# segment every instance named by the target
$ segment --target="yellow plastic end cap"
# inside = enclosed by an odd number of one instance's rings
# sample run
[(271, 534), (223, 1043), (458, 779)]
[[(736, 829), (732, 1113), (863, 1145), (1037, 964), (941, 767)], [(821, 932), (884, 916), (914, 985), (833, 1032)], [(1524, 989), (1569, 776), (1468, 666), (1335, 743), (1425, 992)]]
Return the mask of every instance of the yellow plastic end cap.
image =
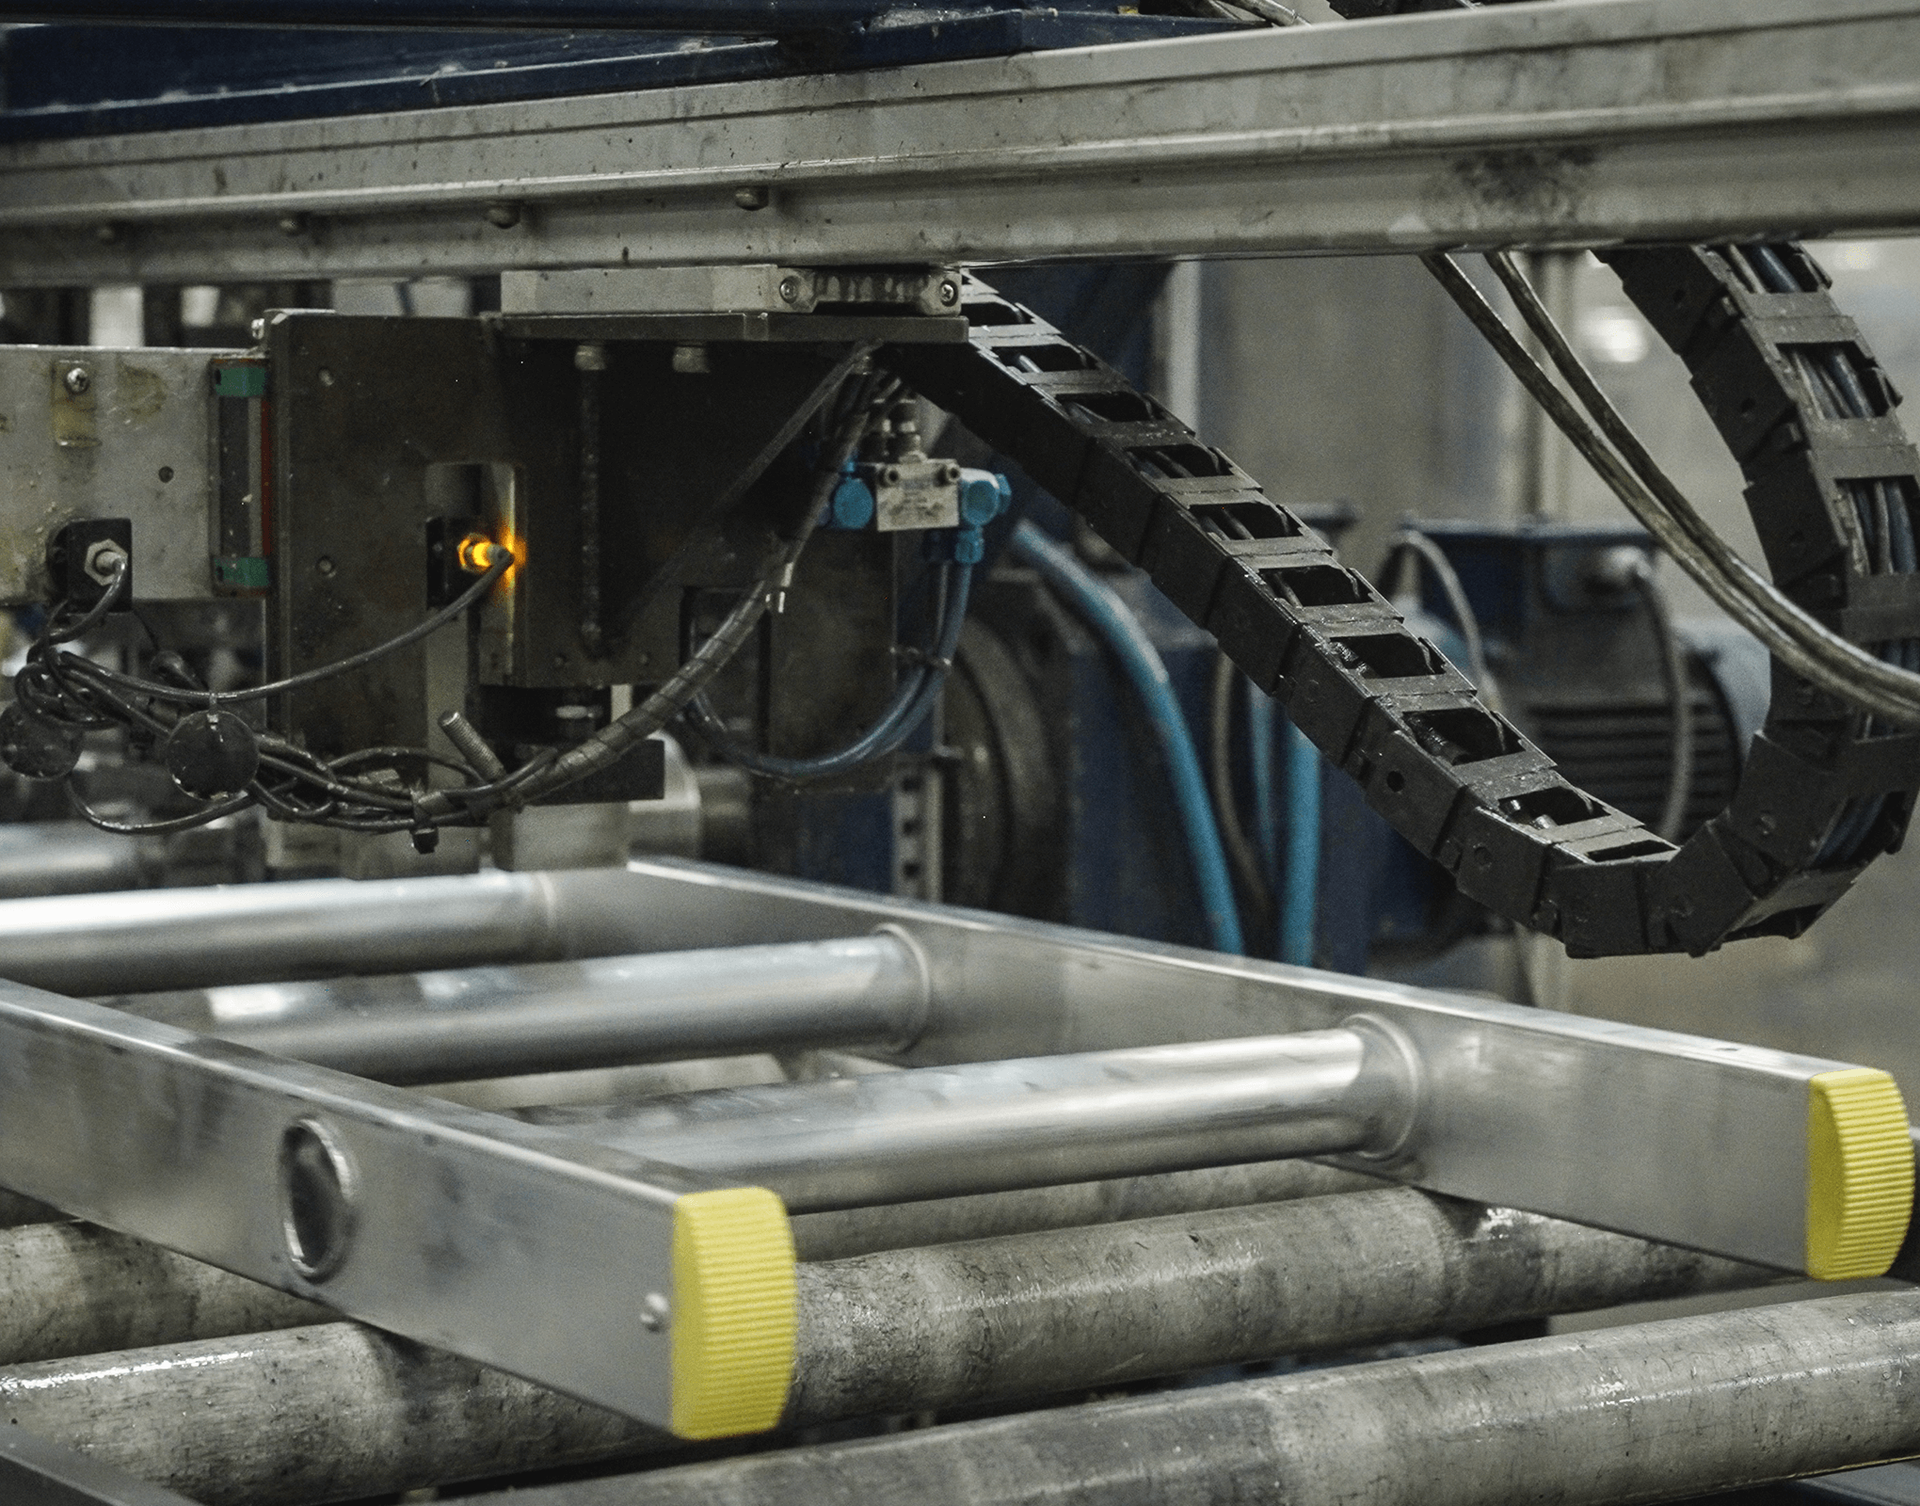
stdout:
[(1809, 1082), (1806, 1272), (1820, 1281), (1883, 1276), (1897, 1254), (1907, 1230), (1914, 1198), (1914, 1154), (1902, 1097), (1892, 1077), (1877, 1069), (1853, 1068), (1820, 1073)]
[(674, 1290), (671, 1320), (672, 1432), (686, 1439), (709, 1439), (765, 1431), (779, 1422), (790, 1384), (796, 1341), (796, 1289), (794, 1245), (784, 1206), (772, 1192), (758, 1188), (731, 1188), (684, 1195), (674, 1203), (672, 1254)]

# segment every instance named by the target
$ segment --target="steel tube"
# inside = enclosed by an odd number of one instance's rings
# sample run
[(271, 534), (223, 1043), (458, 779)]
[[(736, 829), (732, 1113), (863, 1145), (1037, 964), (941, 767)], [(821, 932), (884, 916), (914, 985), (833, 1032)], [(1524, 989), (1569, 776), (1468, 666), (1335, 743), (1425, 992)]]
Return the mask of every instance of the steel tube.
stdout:
[(1070, 1499), (1085, 1506), (1156, 1506), (1169, 1501), (1228, 1501), (1253, 1506), (1322, 1502), (1372, 1506), (1503, 1506), (1522, 1498), (1578, 1506), (1670, 1499), (1911, 1455), (1920, 1450), (1920, 1293), (1850, 1295), (1216, 1386), (783, 1452), (520, 1493), (516, 1506), (779, 1506), (805, 1500), (912, 1500), (925, 1506), (1021, 1506)]
[(1107, 1386), (1228, 1364), (1477, 1329), (1502, 1322), (1649, 1298), (1758, 1285), (1777, 1279), (1776, 1272), (1540, 1217), (1394, 1189), (974, 1242), (944, 1248), (899, 1250), (801, 1268), (800, 1305), (805, 1340), (787, 1410), (790, 1422), (931, 1409)]
[(896, 934), (883, 933), (834, 941), (677, 952), (316, 982), (239, 985), (116, 1001), (131, 1012), (214, 1033), (254, 1048), (390, 1083), (410, 1084), (826, 1045), (911, 1045), (929, 1009), (926, 973), (913, 946)]
[(1391, 1148), (1415, 1108), (1411, 1060), (1383, 1029), (1363, 1025), (1293, 1035), (982, 1063), (844, 1078), (835, 1081), (722, 1090), (636, 1105), (557, 1109), (529, 1116), (575, 1135), (682, 1167), (772, 1188), (794, 1212), (841, 1208), (1271, 1159)]
[(315, 881), (126, 893), (105, 902), (96, 897), (19, 899), (0, 903), (0, 977), (74, 995), (120, 994), (238, 982), (535, 960), (631, 950), (632, 919), (614, 904), (602, 908), (577, 891), (562, 913), (541, 874), (490, 873), (450, 880)]
[(0, 1365), (281, 1329), (333, 1320), (336, 1315), (322, 1307), (145, 1242), (85, 1224), (67, 1222), (30, 1225), (0, 1232)]
[[(1772, 1273), (1572, 1225), (1394, 1190), (1128, 1224), (1104, 1230), (1038, 1234), (801, 1267), (797, 1378), (786, 1422), (796, 1426), (869, 1412), (912, 1412), (963, 1396), (1101, 1387), (1118, 1379), (1302, 1348), (1326, 1347), (1763, 1281)], [(209, 1503), (290, 1502), (369, 1494), (577, 1459), (608, 1458), (666, 1446), (663, 1436), (529, 1383), (353, 1325), (331, 1324), (245, 1338), (12, 1367), (0, 1372), (0, 1407), (22, 1427)], [(892, 1480), (842, 1496), (809, 1486), (791, 1499), (905, 1499)]]
[(669, 1435), (484, 1366), (347, 1322), (18, 1366), (0, 1371), (0, 1407), (22, 1428), (210, 1506), (278, 1506), (362, 1497), (581, 1460), (614, 1458), (672, 1444)]

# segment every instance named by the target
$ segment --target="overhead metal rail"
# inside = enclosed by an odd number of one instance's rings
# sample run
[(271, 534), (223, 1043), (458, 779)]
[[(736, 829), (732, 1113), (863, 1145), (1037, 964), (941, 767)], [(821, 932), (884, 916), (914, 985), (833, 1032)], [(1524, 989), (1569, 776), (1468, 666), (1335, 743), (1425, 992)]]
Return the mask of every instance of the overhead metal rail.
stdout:
[(1920, 0), (1573, 0), (953, 63), (890, 72), (793, 78), (337, 119), (15, 145), (0, 152), (0, 286), (479, 274), (508, 268), (721, 262), (831, 264), (1347, 252), (1910, 231), (1920, 227)]

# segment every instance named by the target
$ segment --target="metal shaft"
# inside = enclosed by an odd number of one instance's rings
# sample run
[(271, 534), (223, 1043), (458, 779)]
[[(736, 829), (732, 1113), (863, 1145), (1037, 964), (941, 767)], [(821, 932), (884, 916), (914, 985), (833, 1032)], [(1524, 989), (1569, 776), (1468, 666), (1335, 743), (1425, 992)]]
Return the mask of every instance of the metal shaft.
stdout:
[(0, 1371), (0, 1407), (20, 1427), (211, 1506), (279, 1506), (359, 1497), (588, 1459), (607, 1459), (672, 1444), (672, 1438), (623, 1417), (469, 1361), (346, 1322), (19, 1366)]
[(149, 1244), (83, 1223), (34, 1224), (0, 1232), (0, 1363), (9, 1364), (328, 1322), (336, 1316), (325, 1308)]
[[(1357, 1343), (1765, 1281), (1771, 1273), (1573, 1225), (1396, 1190), (879, 1255), (800, 1268), (799, 1350), (788, 1425), (943, 1406), (966, 1397), (1072, 1390), (1252, 1357)], [(21, 1426), (207, 1502), (293, 1502), (377, 1492), (666, 1446), (663, 1436), (532, 1384), (352, 1324), (329, 1324), (258, 1336), (28, 1365), (0, 1370), (0, 1407)], [(848, 1499), (903, 1499), (890, 1485)], [(805, 1488), (793, 1500), (834, 1499), (831, 1492)]]
[(490, 873), (452, 880), (316, 881), (221, 888), (144, 891), (112, 897), (55, 897), (6, 901), (0, 908), (0, 977), (72, 995), (108, 995), (239, 982), (533, 960), (634, 950), (631, 919), (614, 904), (600, 910), (577, 894), (562, 911), (542, 874)]
[(801, 1214), (790, 1221), (800, 1261), (841, 1260), (885, 1250), (900, 1250), (1267, 1203), (1382, 1188), (1377, 1179), (1300, 1160), (1286, 1160), (894, 1204)]
[(1234, 1502), (1238, 1506), (1507, 1506), (1518, 1499), (1581, 1506), (1670, 1499), (1909, 1455), (1920, 1449), (1920, 1293), (1900, 1292), (1838, 1297), (1195, 1389), (706, 1464), (520, 1493), (516, 1506), (781, 1506), (799, 1500), (911, 1500), (923, 1506), (1031, 1506), (1071, 1499), (1078, 1506), (1163, 1506), (1170, 1502)]
[(1777, 1278), (1763, 1269), (1544, 1218), (1400, 1190), (1380, 1190), (923, 1249), (899, 1250), (800, 1269), (803, 1346), (787, 1411), (792, 1422), (928, 1409), (1116, 1384), (1232, 1363), (1471, 1330), (1500, 1322), (1692, 1292), (1754, 1286)]
[(895, 934), (884, 933), (835, 941), (680, 952), (316, 982), (239, 985), (124, 1000), (131, 1012), (212, 1033), (266, 1051), (391, 1083), (423, 1083), (820, 1045), (910, 1045), (929, 1009), (927, 978), (913, 946)]
[(771, 1188), (795, 1211), (859, 1206), (1227, 1164), (1391, 1147), (1414, 1108), (1412, 1066), (1400, 1047), (1382, 1031), (1363, 1026), (1282, 1036), (982, 1063), (862, 1076), (827, 1082), (721, 1090), (635, 1106), (558, 1109), (533, 1116), (579, 1135), (661, 1161)]

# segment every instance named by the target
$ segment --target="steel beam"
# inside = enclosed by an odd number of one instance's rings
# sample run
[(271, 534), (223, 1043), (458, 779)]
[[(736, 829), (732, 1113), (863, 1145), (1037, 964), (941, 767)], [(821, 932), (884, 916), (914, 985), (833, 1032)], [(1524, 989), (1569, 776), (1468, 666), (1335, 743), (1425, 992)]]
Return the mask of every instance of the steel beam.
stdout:
[(1100, 1403), (522, 1492), (515, 1506), (780, 1506), (799, 1500), (911, 1500), (926, 1506), (1002, 1506), (1070, 1499), (1080, 1506), (1153, 1506), (1166, 1501), (1232, 1501), (1238, 1506), (1294, 1506), (1303, 1501), (1393, 1506), (1504, 1506), (1524, 1498), (1577, 1506), (1673, 1499), (1920, 1452), (1920, 1294), (1901, 1292), (1835, 1297)]
[(919, 1035), (930, 1006), (924, 965), (911, 943), (885, 932), (842, 940), (655, 954), (306, 983), (257, 984), (132, 998), (120, 1006), (261, 1050), (389, 1083), (412, 1084), (822, 1046), (863, 1045), (903, 1049)]
[(1265, 254), (1908, 231), (1920, 226), (1920, 0), (1588, 0), (956, 62), (908, 69), (7, 147), (0, 155), (0, 286), (404, 276), (566, 266), (721, 263), (983, 262), (1062, 257)]
[[(1398, 1189), (881, 1255), (801, 1268), (796, 1390), (784, 1421), (796, 1427), (861, 1415), (909, 1412), (973, 1397), (1081, 1390), (1194, 1367), (1763, 1282), (1769, 1273), (1550, 1220), (1457, 1205)], [(0, 1369), (0, 1407), (24, 1426), (215, 1505), (355, 1497), (583, 1458), (604, 1458), (663, 1448), (670, 1440), (534, 1385), (345, 1323), (270, 1334)], [(890, 1487), (847, 1497), (875, 1501), (903, 1498)], [(806, 1490), (794, 1500), (838, 1499), (830, 1491)]]
[(351, 29), (664, 31), (742, 35), (792, 34), (846, 26), (867, 19), (884, 7), (883, 0), (189, 0), (0, 0), (0, 21), (157, 25)]

